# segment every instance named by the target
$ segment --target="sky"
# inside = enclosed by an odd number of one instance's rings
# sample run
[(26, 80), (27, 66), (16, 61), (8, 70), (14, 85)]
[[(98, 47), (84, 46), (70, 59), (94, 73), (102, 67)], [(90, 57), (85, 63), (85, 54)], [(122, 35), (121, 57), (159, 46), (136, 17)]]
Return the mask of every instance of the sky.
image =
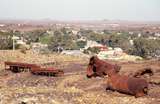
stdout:
[(149, 21), (160, 21), (160, 0), (0, 0), (0, 19), (42, 19), (63, 20), (101, 20), (105, 19), (114, 20), (118, 20)]

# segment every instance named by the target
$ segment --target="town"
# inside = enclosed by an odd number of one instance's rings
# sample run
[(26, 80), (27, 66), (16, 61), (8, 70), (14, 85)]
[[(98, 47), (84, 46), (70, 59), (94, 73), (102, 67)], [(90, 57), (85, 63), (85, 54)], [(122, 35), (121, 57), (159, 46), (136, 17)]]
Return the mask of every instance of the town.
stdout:
[(0, 104), (160, 104), (160, 7), (160, 0), (0, 0)]
[(2, 42), (0, 48), (3, 49), (21, 49), (24, 53), (26, 49), (27, 50), (31, 50), (34, 52), (40, 53), (55, 52), (63, 54), (82, 55), (91, 55), (96, 54), (100, 57), (104, 59), (110, 58), (113, 59), (122, 59), (122, 60), (126, 58), (136, 60), (134, 59), (151, 58), (160, 58), (160, 45), (159, 47), (160, 41), (160, 23), (153, 23), (155, 22), (147, 23), (137, 23), (122, 21), (111, 21), (107, 20), (82, 22), (84, 21), (76, 22), (64, 22), (47, 20), (43, 21), (35, 21), (35, 24), (32, 20), (27, 22), (25, 21), (9, 21), (11, 22), (4, 21), (0, 23), (0, 38)]
[[(46, 103), (53, 104), (67, 104), (71, 103), (80, 104), (98, 104), (99, 102), (103, 104), (110, 103), (108, 99), (112, 99), (116, 103), (118, 103), (120, 98), (123, 104), (130, 102), (138, 104), (143, 103), (147, 104), (150, 103), (157, 103), (159, 100), (159, 83), (160, 49), (160, 23), (156, 22), (143, 22), (121, 21), (112, 21), (108, 20), (94, 21), (78, 21), (78, 22), (43, 20), (39, 21), (13, 20), (4, 20), (0, 22), (0, 66), (1, 69), (0, 74), (0, 95), (1, 103), (10, 103), (31, 104), (35, 103), (40, 104)], [(113, 76), (117, 76), (117, 79), (113, 79), (110, 70), (114, 70), (113, 69), (117, 70)], [(117, 83), (123, 83), (123, 86), (114, 85), (115, 80), (123, 80)], [(134, 88), (135, 89), (126, 90), (125, 84)], [(117, 90), (117, 92), (105, 91), (104, 89), (112, 90)], [(139, 94), (140, 90), (146, 91), (143, 93)], [(107, 79), (103, 78), (106, 74), (108, 75)], [(133, 84), (133, 79), (138, 86)], [(112, 85), (114, 86), (109, 86), (106, 81)], [(128, 93), (135, 96), (135, 97), (128, 95)], [(8, 92), (5, 96), (3, 92)], [(113, 80), (113, 82), (109, 82), (108, 80)], [(128, 79), (131, 82), (127, 82)]]

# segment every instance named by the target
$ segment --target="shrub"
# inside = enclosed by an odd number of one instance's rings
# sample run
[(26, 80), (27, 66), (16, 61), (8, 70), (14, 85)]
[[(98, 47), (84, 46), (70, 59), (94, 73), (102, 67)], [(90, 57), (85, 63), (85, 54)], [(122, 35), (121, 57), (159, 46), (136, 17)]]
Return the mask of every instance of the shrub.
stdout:
[(3, 49), (1, 50), (6, 49), (12, 49), (13, 44), (12, 41), (11, 36), (12, 38), (12, 34), (7, 32), (0, 32), (0, 40), (1, 44), (0, 45), (0, 49)]
[(129, 53), (135, 55), (142, 56), (140, 57), (146, 58), (150, 56), (153, 57), (160, 56), (159, 52), (157, 51), (160, 50), (160, 44), (159, 46), (160, 42), (159, 40), (154, 40), (143, 38), (138, 38), (134, 40), (134, 45), (132, 49), (131, 48)]
[(100, 49), (96, 47), (88, 47), (90, 48), (86, 49), (92, 53), (96, 53), (97, 55), (100, 51)]

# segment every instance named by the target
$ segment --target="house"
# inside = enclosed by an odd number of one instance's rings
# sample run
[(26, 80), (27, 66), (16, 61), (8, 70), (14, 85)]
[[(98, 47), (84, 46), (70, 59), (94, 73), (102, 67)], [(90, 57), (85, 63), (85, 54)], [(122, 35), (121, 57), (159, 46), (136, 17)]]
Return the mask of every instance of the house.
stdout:
[(39, 53), (44, 50), (48, 50), (48, 45), (47, 44), (43, 44), (36, 42), (38, 43), (31, 43), (31, 45), (33, 52), (38, 53)]
[(90, 46), (91, 48), (95, 47), (100, 49), (100, 51), (105, 51), (109, 49), (107, 47), (103, 45), (98, 43), (99, 42), (89, 40), (88, 42), (87, 40), (87, 43), (84, 49), (88, 49)]
[(138, 37), (141, 37), (142, 36), (140, 32), (138, 35)]
[(22, 40), (17, 40), (16, 43), (22, 45), (26, 45), (26, 43)]
[(135, 34), (133, 32), (129, 32), (130, 36), (131, 35)]
[(103, 46), (95, 46), (93, 47), (97, 48), (101, 51), (107, 51), (109, 49), (107, 47), (102, 45)]
[(129, 41), (132, 46), (134, 45), (134, 41), (132, 39), (130, 40)]
[(160, 37), (160, 33), (155, 33), (156, 38), (157, 37)]
[(72, 30), (72, 33), (75, 35), (77, 35), (78, 31), (74, 30)]
[(0, 24), (0, 27), (4, 27), (6, 25), (4, 24)]
[(154, 40), (158, 39), (156, 37), (150, 36), (149, 35), (148, 39)]
[(50, 34), (54, 34), (54, 31), (47, 30), (46, 33)]
[(82, 36), (78, 39), (76, 40), (78, 41), (86, 41), (87, 39), (88, 38)]
[(65, 50), (60, 53), (62, 54), (74, 56), (85, 57), (90, 57), (82, 52), (83, 51), (77, 50)]

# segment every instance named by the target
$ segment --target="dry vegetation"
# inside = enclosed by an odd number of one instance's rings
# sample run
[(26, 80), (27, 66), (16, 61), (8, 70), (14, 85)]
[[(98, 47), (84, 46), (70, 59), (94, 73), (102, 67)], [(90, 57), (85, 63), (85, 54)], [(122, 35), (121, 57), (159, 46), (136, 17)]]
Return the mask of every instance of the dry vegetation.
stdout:
[[(146, 77), (147, 80), (152, 83), (150, 86), (149, 95), (140, 98), (136, 98), (132, 96), (115, 92), (109, 91), (105, 91), (105, 87), (103, 84), (104, 80), (101, 78), (97, 78), (87, 79), (84, 72), (88, 62), (88, 58), (84, 58), (55, 54), (47, 54), (41, 55), (35, 54), (29, 51), (24, 54), (19, 51), (0, 51), (0, 104), (156, 104), (160, 103), (160, 61), (143, 61), (134, 63), (132, 62), (118, 62), (118, 64), (122, 65), (122, 69), (119, 73), (124, 74), (131, 75), (137, 71), (147, 67), (150, 67), (154, 71), (154, 75), (150, 77)], [(4, 71), (4, 61), (15, 61), (33, 63), (44, 65), (48, 66), (47, 65), (56, 67), (61, 68), (65, 71), (65, 75), (61, 77), (54, 77), (40, 76), (33, 75), (28, 72), (17, 73), (13, 73), (9, 71)]]

